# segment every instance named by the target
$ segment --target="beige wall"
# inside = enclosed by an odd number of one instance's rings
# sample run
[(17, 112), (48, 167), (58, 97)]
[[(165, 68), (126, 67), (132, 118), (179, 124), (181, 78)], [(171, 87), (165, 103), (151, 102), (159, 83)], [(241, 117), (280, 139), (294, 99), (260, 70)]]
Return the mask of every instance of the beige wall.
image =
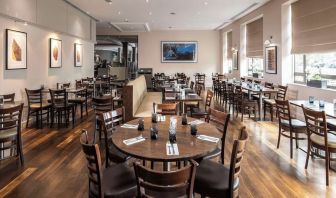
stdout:
[[(193, 76), (196, 72), (205, 73), (210, 78), (212, 72), (213, 73), (220, 72), (220, 38), (219, 31), (153, 31), (155, 32), (143, 33), (139, 33), (139, 67), (148, 68), (153, 68), (153, 73), (160, 72), (164, 72), (168, 74), (173, 74), (177, 72), (184, 72), (189, 76)], [(198, 63), (161, 63), (161, 41), (198, 41)], [(211, 79), (207, 78), (207, 86), (211, 86)]]
[[(173, 74), (177, 72), (184, 72), (193, 79), (193, 75), (197, 72), (207, 74), (208, 78), (207, 79), (206, 86), (211, 86), (211, 73), (221, 72), (221, 43), (220, 32), (211, 30), (205, 31), (206, 30), (184, 31), (176, 31), (172, 30), (170, 31), (155, 31), (139, 33), (134, 33), (131, 35), (138, 35), (138, 63), (140, 68), (153, 68), (153, 72), (164, 72), (168, 74)], [(161, 63), (161, 41), (198, 41), (198, 63)], [(131, 34), (114, 32), (109, 28), (97, 28), (97, 35), (129, 35)]]
[[(292, 57), (290, 53), (291, 47), (291, 36), (289, 12), (289, 4), (294, 1), (283, 0), (273, 0), (231, 24), (221, 30), (221, 39), (225, 46), (225, 33), (232, 30), (233, 32), (233, 46), (236, 46), (239, 50), (239, 70), (234, 70), (232, 76), (239, 77), (246, 74), (247, 62), (246, 64), (245, 45), (244, 47), (245, 39), (244, 30), (245, 24), (259, 17), (263, 17), (264, 22), (263, 25), (263, 41), (269, 39), (271, 35), (273, 37), (272, 41), (278, 48), (278, 65), (277, 74), (264, 74), (264, 81), (269, 81), (278, 84), (288, 84), (290, 90), (298, 92), (297, 99), (306, 99), (310, 96), (314, 96), (317, 98), (323, 98), (328, 101), (332, 102), (332, 99), (336, 99), (336, 91), (332, 90), (323, 90), (295, 84), (293, 84), (293, 74)], [(225, 59), (222, 55), (221, 60), (225, 68)], [(223, 52), (223, 46), (221, 48)]]
[[(61, 33), (53, 28), (49, 28), (40, 24), (33, 22), (26, 26), (21, 22), (17, 22), (10, 16), (0, 15), (0, 22), (0, 52), (0, 94), (16, 93), (16, 100), (25, 100), (24, 88), (34, 89), (39, 87), (43, 84), (49, 87), (55, 87), (57, 82), (70, 82), (74, 83), (74, 80), (89, 76), (93, 76), (94, 54), (94, 41), (85, 39), (81, 36), (87, 37), (83, 33), (84, 29), (78, 29), (78, 33), (76, 29), (72, 29), (72, 34), (66, 33)], [(22, 31), (27, 33), (27, 69), (21, 70), (6, 70), (5, 59), (5, 48), (6, 40), (5, 33), (6, 29)], [(56, 38), (62, 40), (62, 68), (49, 68), (49, 38)], [(29, 21), (33, 20), (36, 15), (34, 15), (34, 6), (27, 5), (26, 9), (32, 9), (32, 12), (16, 12), (11, 9), (14, 9), (10, 1), (0, 0), (2, 7), (0, 8), (0, 12), (7, 9), (12, 11), (12, 15), (16, 15), (21, 20), (25, 20)], [(83, 44), (83, 67), (74, 67), (74, 42)], [(26, 2), (34, 3), (37, 0), (30, 0)], [(91, 26), (91, 22), (89, 18), (88, 23), (89, 28)], [(88, 34), (91, 38), (91, 32), (88, 28)], [(50, 27), (55, 22), (50, 20)], [(69, 24), (69, 21), (64, 21), (65, 24)], [(73, 34), (78, 35), (78, 37), (72, 36)], [(55, 0), (47, 0), (51, 2)], [(19, 11), (20, 5), (18, 4)]]

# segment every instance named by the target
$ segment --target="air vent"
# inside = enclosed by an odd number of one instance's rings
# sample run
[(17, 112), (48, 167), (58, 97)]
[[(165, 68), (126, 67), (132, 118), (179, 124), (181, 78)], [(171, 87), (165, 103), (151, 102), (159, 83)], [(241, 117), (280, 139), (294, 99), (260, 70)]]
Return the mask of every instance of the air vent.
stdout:
[(111, 22), (110, 24), (115, 28), (121, 32), (149, 32), (150, 30), (148, 23), (133, 23), (127, 22), (117, 23)]

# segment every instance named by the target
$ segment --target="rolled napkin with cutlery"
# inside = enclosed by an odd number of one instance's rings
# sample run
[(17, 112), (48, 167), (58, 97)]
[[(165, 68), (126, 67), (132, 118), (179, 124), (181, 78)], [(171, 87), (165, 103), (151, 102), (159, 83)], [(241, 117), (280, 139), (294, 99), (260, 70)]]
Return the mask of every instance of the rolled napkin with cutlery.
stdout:
[(197, 137), (198, 139), (211, 142), (218, 143), (219, 139), (219, 138), (209, 136), (205, 135), (198, 135)]
[(205, 122), (201, 120), (195, 120), (188, 123), (190, 125), (194, 124), (197, 125), (202, 124)]
[(138, 129), (138, 124), (124, 124), (120, 126), (122, 127), (120, 128), (127, 128), (134, 129)]
[(167, 155), (171, 156), (172, 155), (179, 155), (179, 152), (177, 143), (170, 143), (169, 140), (166, 144), (166, 151)]
[(127, 145), (127, 146), (137, 143), (144, 141), (145, 141), (145, 138), (141, 136), (139, 136), (137, 137), (124, 140), (123, 139), (123, 143)]

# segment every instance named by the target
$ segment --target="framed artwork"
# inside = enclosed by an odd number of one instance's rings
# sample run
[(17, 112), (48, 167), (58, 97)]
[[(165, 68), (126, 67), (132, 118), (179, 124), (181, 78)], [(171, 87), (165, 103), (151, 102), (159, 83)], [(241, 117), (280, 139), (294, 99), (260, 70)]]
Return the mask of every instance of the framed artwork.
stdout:
[(6, 29), (6, 69), (9, 70), (23, 69), (27, 69), (27, 33), (8, 29)]
[(265, 48), (265, 69), (266, 73), (273, 74), (277, 74), (277, 46), (270, 46)]
[(238, 70), (239, 68), (239, 64), (238, 51), (236, 50), (237, 51), (233, 51), (232, 62), (232, 66), (233, 70)]
[(58, 68), (62, 67), (62, 41), (57, 39), (50, 38), (50, 51), (49, 56), (50, 68)]
[(81, 44), (75, 43), (74, 48), (74, 55), (75, 67), (79, 67), (83, 66), (83, 45)]
[(187, 42), (181, 41), (162, 41), (161, 44), (161, 62), (164, 63), (195, 63), (197, 62), (198, 54), (198, 43), (194, 41), (185, 41)]

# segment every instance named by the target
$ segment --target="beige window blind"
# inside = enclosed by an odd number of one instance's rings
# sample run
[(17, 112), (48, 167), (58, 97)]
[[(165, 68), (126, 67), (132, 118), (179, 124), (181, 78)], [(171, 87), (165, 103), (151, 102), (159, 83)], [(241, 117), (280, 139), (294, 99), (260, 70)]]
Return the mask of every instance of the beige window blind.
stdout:
[(336, 51), (336, 0), (300, 0), (292, 4), (292, 54), (316, 53), (332, 51)]
[(226, 33), (227, 35), (226, 34), (227, 40), (226, 39), (227, 44), (226, 46), (227, 48), (226, 50), (227, 54), (227, 58), (228, 60), (232, 60), (232, 45), (233, 47), (232, 42), (232, 31)]
[(263, 18), (260, 18), (246, 25), (246, 53), (247, 57), (263, 57)]

